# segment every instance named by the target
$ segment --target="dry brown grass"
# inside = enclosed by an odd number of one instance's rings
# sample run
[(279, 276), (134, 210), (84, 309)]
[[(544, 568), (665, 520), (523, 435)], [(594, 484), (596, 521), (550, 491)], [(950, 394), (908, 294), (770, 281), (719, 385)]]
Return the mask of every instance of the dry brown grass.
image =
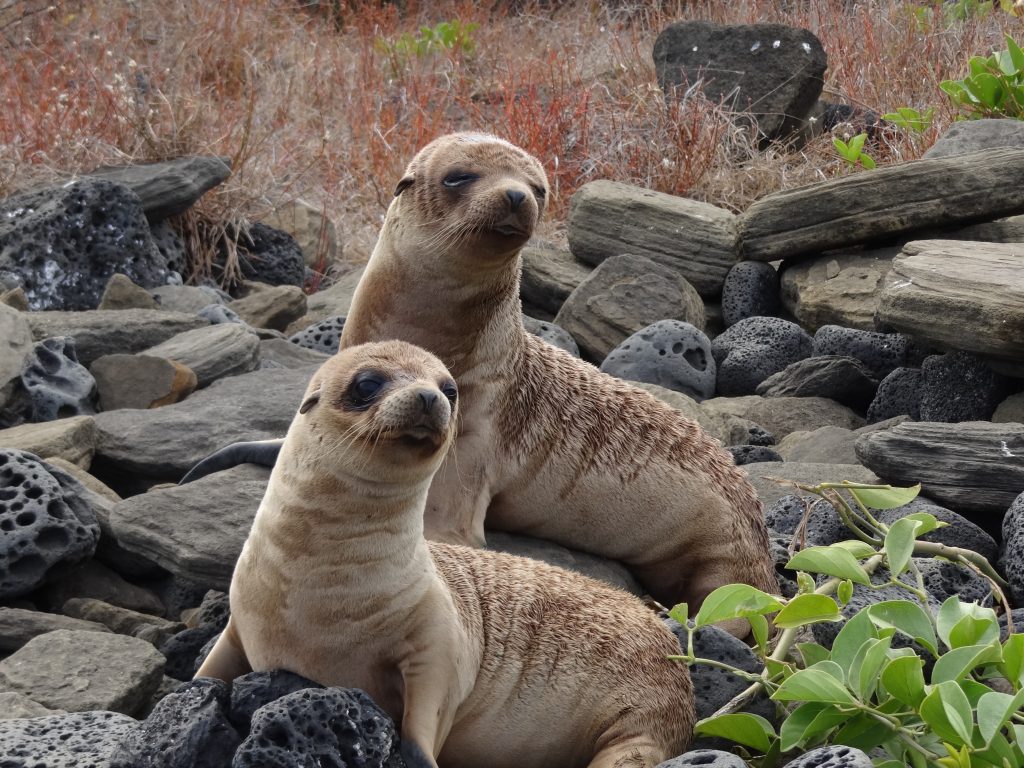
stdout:
[[(324, 208), (342, 226), (348, 261), (359, 262), (367, 257), (396, 178), (417, 148), (441, 132), (474, 127), (503, 135), (543, 158), (552, 179), (552, 212), (544, 235), (558, 239), (571, 193), (591, 178), (613, 178), (739, 210), (766, 193), (847, 172), (824, 136), (797, 152), (757, 151), (748, 132), (737, 128), (722, 108), (695, 94), (681, 104), (667, 104), (655, 79), (650, 49), (660, 28), (676, 18), (699, 18), (732, 23), (775, 21), (807, 27), (820, 37), (830, 58), (825, 92), (837, 100), (882, 112), (901, 106), (938, 106), (934, 129), (920, 141), (895, 133), (871, 151), (881, 165), (918, 156), (953, 118), (937, 85), (942, 79), (961, 76), (968, 56), (1001, 47), (1004, 32), (1020, 32), (1020, 21), (1000, 11), (962, 23), (921, 28), (905, 0), (852, 3), (847, 0), (700, 0), (610, 8), (594, 0), (555, 4), (556, 9), (480, 10), (475, 3), (450, 0), (393, 5), (359, 0), (305, 4), (292, 0), (21, 2), (0, 2), (0, 193), (105, 163), (169, 158), (186, 152), (232, 156), (233, 178), (204, 198), (186, 231), (206, 243), (225, 237), (229, 224), (245, 217), (257, 219), (280, 202), (298, 196)], [(475, 48), (401, 57), (389, 45), (405, 32), (452, 19), (480, 25), (470, 36)]]

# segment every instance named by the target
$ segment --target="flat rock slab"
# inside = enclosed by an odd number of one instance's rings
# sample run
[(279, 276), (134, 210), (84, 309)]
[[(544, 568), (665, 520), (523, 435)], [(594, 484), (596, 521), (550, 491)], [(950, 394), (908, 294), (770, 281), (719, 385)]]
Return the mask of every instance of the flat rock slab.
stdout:
[(318, 367), (314, 365), (295, 369), (267, 369), (222, 379), (179, 403), (152, 410), (125, 410), (102, 413), (95, 416), (97, 429), (97, 458), (102, 458), (106, 469), (139, 474), (147, 478), (177, 481), (197, 462), (214, 451), (234, 442), (280, 438), (285, 434), (294, 416), (308, 382)]
[(6, 759), (5, 764), (16, 766), (44, 766), (48, 768), (104, 768), (119, 743), (137, 726), (137, 722), (127, 715), (104, 711), (90, 711), (0, 722), (0, 752)]
[(916, 161), (847, 176), (767, 196), (751, 205), (739, 218), (738, 225), (742, 259), (765, 261), (816, 254), (823, 250), (863, 243), (878, 238), (909, 233), (922, 228), (986, 220), (1024, 212), (1024, 186), (1018, 182), (1024, 175), (1024, 149), (994, 149), (952, 157)]
[(148, 221), (154, 223), (187, 210), (207, 191), (227, 179), (231, 172), (231, 159), (227, 157), (197, 156), (186, 156), (163, 162), (125, 166), (105, 166), (90, 172), (88, 176), (106, 179), (130, 188), (138, 196)]
[(779, 441), (792, 432), (813, 430), (823, 426), (837, 426), (853, 430), (864, 426), (864, 420), (849, 408), (829, 398), (815, 397), (764, 397), (756, 395), (737, 397), (716, 397), (701, 403), (702, 410), (712, 414), (730, 414), (753, 422), (769, 432)]
[(147, 641), (110, 633), (58, 630), (32, 639), (18, 651), (0, 662), (0, 689), (20, 692), (45, 706), (75, 712), (106, 710), (132, 715), (139, 713), (148, 703), (162, 681), (165, 658)]
[(1024, 425), (1015, 423), (963, 422), (954, 424), (934, 422), (905, 422), (891, 429), (872, 433), (858, 439), (855, 446), (858, 458), (887, 482), (897, 485), (922, 484), (923, 494), (954, 511), (981, 513), (982, 517), (967, 515), (975, 522), (991, 531), (990, 523), (998, 524), (1013, 501), (1024, 489)]
[(527, 245), (520, 253), (523, 265), (520, 292), (525, 311), (530, 315), (531, 311), (553, 317), (569, 295), (589, 274), (591, 267), (575, 259), (571, 252), (548, 246)]
[(34, 338), (38, 341), (57, 336), (73, 337), (79, 362), (86, 367), (100, 357), (108, 354), (140, 352), (185, 331), (208, 325), (208, 321), (196, 315), (156, 310), (129, 309), (125, 310), (94, 310), (74, 312), (44, 311), (26, 313)]
[(709, 204), (612, 181), (599, 180), (585, 184), (571, 198), (568, 225), (568, 239), (573, 256), (584, 262), (596, 266), (609, 257), (628, 253), (642, 256), (672, 268), (689, 281), (702, 297), (713, 298), (720, 295), (728, 271), (736, 262), (736, 217), (733, 213)]
[(790, 482), (777, 482), (777, 480), (798, 482), (803, 484), (814, 485), (824, 482), (840, 482), (847, 480), (852, 482), (876, 484), (881, 482), (873, 472), (859, 464), (842, 464), (783, 462), (759, 462), (741, 467), (754, 487), (763, 504), (767, 506), (787, 495), (803, 493)]
[(9, 652), (18, 650), (35, 637), (61, 629), (84, 631), (109, 632), (108, 627), (96, 622), (67, 616), (20, 608), (0, 606), (0, 652)]
[(1024, 249), (1021, 245), (942, 240), (925, 240), (905, 244), (902, 255), (896, 257), (879, 298), (878, 315), (881, 321), (903, 332), (943, 348), (952, 348), (1016, 362), (1024, 358)]
[(269, 479), (269, 469), (250, 465), (241, 465), (185, 485), (158, 489), (126, 499), (113, 507), (110, 522), (115, 536), (121, 546), (192, 582), (223, 591), (228, 589), (232, 573)]
[(93, 416), (75, 416), (69, 418), (40, 423), (28, 423), (6, 429), (0, 431), (0, 448), (12, 448), (32, 453), (43, 458), (59, 457), (88, 470), (94, 453), (96, 438), (96, 428)]
[(234, 323), (222, 323), (183, 332), (147, 350), (144, 354), (171, 359), (182, 364), (195, 371), (199, 387), (204, 387), (220, 378), (249, 372), (258, 367), (260, 356), (260, 340), (257, 334), (245, 325)]

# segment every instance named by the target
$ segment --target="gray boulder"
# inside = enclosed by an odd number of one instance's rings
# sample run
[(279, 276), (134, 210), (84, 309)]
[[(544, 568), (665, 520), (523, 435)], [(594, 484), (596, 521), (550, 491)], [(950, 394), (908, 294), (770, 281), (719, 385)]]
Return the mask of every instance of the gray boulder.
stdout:
[(751, 317), (776, 315), (781, 311), (779, 274), (773, 265), (762, 262), (741, 262), (730, 269), (724, 282), (721, 300), (723, 321), (726, 328), (741, 320)]
[(248, 734), (253, 717), (260, 708), (284, 696), (306, 689), (323, 689), (321, 685), (299, 675), (283, 670), (273, 670), (265, 672), (255, 672), (246, 674), (232, 681), (229, 714), (231, 720), (241, 732)]
[(105, 310), (132, 309), (132, 308), (155, 309), (158, 305), (154, 298), (148, 291), (132, 282), (126, 275), (116, 273), (110, 277), (104, 290), (97, 308)]
[(580, 357), (579, 348), (572, 336), (566, 330), (551, 322), (546, 322), (523, 314), (522, 318), (524, 327), (527, 332), (537, 336), (548, 343), (567, 352), (575, 357)]
[(867, 418), (870, 424), (901, 416), (906, 416), (914, 420), (920, 420), (921, 388), (922, 374), (919, 368), (897, 368), (886, 376), (880, 383), (874, 398), (867, 411)]
[(32, 333), (26, 315), (4, 304), (0, 304), (0, 410), (11, 394), (11, 385), (19, 377), (33, 344)]
[(992, 119), (965, 120), (952, 123), (925, 153), (922, 157), (931, 159), (961, 155), (982, 150), (1000, 148), (1024, 148), (1024, 123), (1016, 119)]
[(36, 344), (26, 357), (21, 377), (21, 384), (31, 403), (30, 420), (37, 422), (50, 421), (96, 413), (97, 388), (93, 375), (78, 361), (73, 338), (61, 336), (47, 339)]
[(116, 272), (124, 274), (137, 284), (147, 288), (165, 284), (171, 274), (168, 265), (153, 239), (137, 196), (126, 187), (96, 179), (82, 179), (72, 182), (8, 197), (0, 206), (0, 281), (22, 286), (33, 310), (78, 310), (95, 308), (110, 277)]
[(712, 352), (718, 367), (717, 390), (722, 396), (747, 395), (754, 394), (759, 384), (773, 374), (783, 370), (792, 363), (810, 356), (812, 349), (812, 338), (796, 324), (779, 318), (765, 317), (751, 317), (738, 322), (716, 337), (712, 344)]
[(785, 138), (801, 128), (821, 94), (827, 57), (819, 39), (808, 30), (777, 24), (759, 24), (743, 26), (725, 26), (703, 21), (682, 21), (671, 24), (661, 32), (655, 42), (653, 56), (658, 82), (668, 98), (676, 98), (676, 92), (700, 83), (705, 96), (715, 103), (722, 100), (735, 111), (751, 113), (761, 135), (767, 139)]
[(275, 338), (260, 340), (259, 345), (259, 357), (261, 366), (270, 361), (281, 367), (290, 368), (301, 368), (321, 364), (329, 359), (330, 355), (298, 345), (288, 340)]
[(860, 750), (855, 748), (839, 745), (833, 745), (815, 749), (802, 755), (794, 760), (787, 762), (783, 768), (870, 768), (873, 764), (869, 756)]
[(306, 314), (307, 306), (306, 295), (299, 286), (286, 285), (263, 286), (259, 284), (246, 283), (250, 290), (246, 295), (229, 303), (225, 308), (237, 314), (243, 321), (256, 328), (283, 331), (293, 322)]
[(305, 261), (301, 248), (294, 238), (288, 233), (261, 223), (253, 223), (248, 226), (245, 232), (239, 233), (238, 241), (239, 251), (239, 265), (244, 278), (275, 286), (293, 286), (302, 287), (305, 281)]
[(0, 654), (18, 650), (35, 637), (61, 629), (83, 631), (110, 632), (107, 627), (96, 622), (62, 615), (21, 608), (0, 606)]
[(1024, 606), (1024, 491), (1011, 504), (1003, 520), (1001, 528), (1003, 542), (1000, 555), (1000, 566), (1009, 583), (1009, 590), (1012, 602), (1019, 606)]
[(873, 399), (879, 383), (867, 367), (856, 358), (836, 355), (823, 355), (811, 357), (792, 363), (783, 370), (768, 377), (757, 386), (756, 394), (766, 396), (827, 397), (863, 413)]
[(81, 467), (88, 467), (93, 457), (96, 439), (95, 422), (91, 416), (81, 416), (36, 424), (25, 424), (0, 431), (0, 446), (17, 449), (49, 459), (57, 456)]
[(0, 754), (10, 766), (44, 766), (48, 768), (106, 768), (118, 744), (136, 725), (136, 721), (127, 715), (106, 711), (90, 711), (0, 721)]
[(768, 398), (757, 395), (738, 397), (715, 397), (700, 404), (702, 411), (712, 415), (727, 414), (745, 419), (758, 425), (780, 441), (792, 432), (813, 430), (823, 426), (838, 426), (850, 429), (858, 429), (864, 425), (864, 420), (849, 408), (828, 398), (814, 397), (774, 397)]
[(195, 373), (198, 387), (204, 387), (220, 378), (246, 373), (257, 369), (260, 357), (260, 338), (245, 325), (225, 323), (198, 328), (178, 334), (146, 350), (145, 355), (167, 358), (187, 366)]
[(174, 285), (167, 285), (152, 289), (150, 293), (157, 302), (160, 309), (181, 313), (194, 314), (211, 304), (219, 304), (225, 301), (217, 290), (208, 286)]
[(681, 392), (700, 402), (714, 395), (716, 383), (716, 365), (711, 350), (711, 341), (700, 329), (690, 324), (676, 320), (661, 320), (631, 335), (609, 353), (600, 366), (601, 371), (626, 380), (644, 382)]
[(0, 449), (0, 600), (7, 600), (27, 594), (40, 586), (58, 565), (66, 566), (90, 557), (95, 550), (100, 534), (100, 528), (92, 509), (82, 498), (85, 492), (79, 483), (64, 472), (43, 463), (34, 455), (11, 449)]
[(906, 364), (912, 352), (909, 340), (901, 334), (887, 334), (829, 324), (818, 328), (814, 336), (812, 352), (813, 356), (838, 355), (853, 357), (865, 364), (876, 378), (882, 379), (897, 368)]
[(658, 764), (657, 768), (747, 768), (748, 764), (737, 755), (720, 750), (708, 749), (699, 749), (686, 752), (679, 756)]
[(190, 368), (167, 358), (149, 355), (121, 355), (116, 354), (102, 357), (93, 362), (90, 371), (96, 381), (101, 409), (107, 411), (125, 408), (154, 408), (180, 401), (193, 392), (197, 384), (197, 377)]
[(980, 421), (991, 419), (996, 408), (1008, 393), (1009, 386), (1006, 379), (975, 355), (964, 352), (954, 352), (943, 355), (934, 355), (925, 359), (922, 365), (919, 416), (922, 421), (947, 422)]
[(342, 315), (336, 315), (324, 318), (291, 335), (289, 341), (299, 346), (328, 355), (333, 355), (338, 351), (342, 332), (345, 324), (346, 316)]
[(530, 243), (520, 251), (523, 266), (520, 288), (520, 294), (525, 312), (544, 319), (553, 318), (569, 295), (590, 272), (592, 267), (574, 259), (571, 252), (543, 244)]
[(745, 465), (742, 469), (757, 492), (762, 503), (767, 507), (785, 496), (793, 494), (796, 490), (791, 481), (813, 485), (826, 481), (837, 482), (844, 480), (858, 483), (875, 484), (882, 482), (873, 472), (860, 465), (786, 462), (778, 463), (766, 462)]
[(801, 547), (824, 546), (852, 538), (853, 534), (843, 523), (832, 504), (816, 496), (790, 493), (767, 505), (765, 511), (765, 522), (771, 530), (789, 537), (796, 537)]

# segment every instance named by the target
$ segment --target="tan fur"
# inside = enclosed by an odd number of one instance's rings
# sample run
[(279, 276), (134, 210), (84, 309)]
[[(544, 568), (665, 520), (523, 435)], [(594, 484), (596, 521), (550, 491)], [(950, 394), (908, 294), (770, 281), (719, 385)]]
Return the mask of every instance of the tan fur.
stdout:
[[(363, 688), (399, 724), (404, 741), (447, 768), (640, 768), (653, 766), (684, 751), (694, 720), (692, 688), (686, 666), (666, 658), (679, 650), (675, 638), (641, 602), (625, 592), (526, 558), (427, 541), (423, 538), (423, 513), (430, 482), (456, 433), (456, 412), (441, 391), (451, 377), (436, 358), (406, 343), (390, 342), (349, 348), (327, 362), (312, 381), (303, 404), (290, 429), (232, 579), (230, 624), (196, 675), (229, 679), (249, 669), (285, 668), (324, 684)], [(353, 410), (350, 382), (368, 368), (383, 372), (388, 382), (379, 399), (364, 410)], [(432, 406), (421, 405), (420, 392), (435, 393)]]
[[(505, 141), (476, 134), (458, 134), (434, 140), (413, 159), (387, 214), (376, 249), (357, 288), (342, 336), (342, 347), (396, 337), (416, 344), (439, 356), (459, 382), (463, 422), (453, 451), (435, 479), (427, 501), (427, 538), (480, 546), (484, 540), (484, 518), (490, 528), (532, 535), (627, 563), (654, 597), (665, 604), (685, 600), (696, 607), (712, 589), (730, 582), (747, 582), (772, 593), (777, 590), (761, 508), (753, 488), (720, 445), (694, 423), (654, 397), (542, 342), (523, 328), (518, 289), (521, 264), (518, 254), (542, 213), (546, 177), (539, 161)], [(454, 191), (441, 182), (454, 170), (476, 173), (479, 179)], [(517, 237), (494, 233), (491, 223), (513, 219), (522, 231)], [(518, 210), (511, 212), (506, 190), (522, 191), (528, 195)], [(744, 622), (732, 623), (730, 631), (746, 634)]]

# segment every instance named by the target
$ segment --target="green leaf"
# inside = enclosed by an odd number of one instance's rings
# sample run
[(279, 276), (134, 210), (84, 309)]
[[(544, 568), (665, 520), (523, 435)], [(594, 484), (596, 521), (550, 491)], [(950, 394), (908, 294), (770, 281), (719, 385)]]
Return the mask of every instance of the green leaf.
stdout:
[(847, 143), (837, 137), (833, 137), (833, 144), (838, 153), (845, 159), (850, 160), (850, 150)]
[(876, 168), (876, 162), (868, 155), (863, 153), (859, 155), (859, 161), (864, 168), (870, 170)]
[(867, 132), (862, 132), (851, 138), (849, 145), (850, 150), (857, 155), (860, 155), (862, 151), (867, 138)]
[(817, 702), (810, 702), (798, 705), (781, 725), (779, 732), (781, 750), (785, 752), (799, 746), (807, 746), (814, 738), (849, 719), (849, 713), (842, 712), (833, 705)]
[(844, 620), (835, 601), (828, 596), (811, 593), (795, 596), (774, 618), (775, 627), (787, 629), (809, 624)]
[(797, 671), (785, 680), (773, 694), (771, 698), (780, 701), (818, 702), (849, 706), (855, 705), (855, 701), (852, 695), (845, 686), (829, 673), (816, 668)]
[(1019, 711), (1024, 704), (1024, 689), (1013, 696), (1000, 692), (992, 691), (982, 696), (977, 705), (978, 726), (984, 743), (988, 745), (1015, 713)]
[(745, 618), (751, 615), (772, 613), (781, 609), (783, 605), (780, 601), (764, 592), (749, 585), (741, 584), (729, 584), (716, 589), (706, 597), (694, 619), (695, 626), (700, 627), (735, 618)]
[(826, 659), (816, 663), (810, 668), (827, 673), (840, 683), (844, 685), (846, 679), (844, 669), (836, 662), (830, 659)]
[(937, 643), (930, 617), (918, 604), (903, 600), (880, 602), (865, 609), (876, 627), (890, 627), (916, 640), (934, 655), (938, 656)]
[(853, 583), (849, 580), (842, 580), (837, 587), (837, 597), (843, 606), (847, 605), (853, 596)]
[(870, 581), (862, 567), (850, 552), (841, 547), (830, 546), (826, 547), (811, 547), (798, 552), (791, 558), (786, 567), (790, 569), (818, 573), (850, 580), (858, 584), (869, 585)]
[(777, 736), (771, 723), (764, 718), (750, 713), (738, 713), (717, 716), (699, 721), (694, 728), (695, 735), (723, 737), (763, 753), (770, 749), (772, 740)]
[(935, 623), (939, 637), (947, 646), (954, 648), (964, 645), (984, 644), (998, 637), (998, 622), (993, 610), (976, 604), (961, 602), (955, 595), (946, 599), (942, 604), (936, 616)]
[(907, 515), (902, 519), (914, 520), (920, 524), (916, 532), (916, 537), (919, 538), (924, 535), (939, 528), (945, 527), (950, 524), (939, 520), (933, 515), (923, 512), (916, 512)]
[(988, 57), (978, 56), (974, 56), (969, 59), (968, 64), (969, 71), (971, 76), (975, 76), (979, 74), (983, 74), (988, 72), (990, 68), (990, 60)]
[(1003, 645), (1003, 661), (999, 666), (1000, 671), (1006, 678), (1017, 686), (1024, 686), (1024, 635), (1018, 632), (1009, 636)]
[(965, 694), (955, 682), (947, 681), (934, 686), (922, 702), (920, 708), (920, 715), (942, 740), (958, 747), (971, 743), (973, 728), (972, 710)]
[(1013, 63), (1018, 73), (1024, 72), (1024, 51), (1021, 49), (1010, 35), (1006, 35), (1007, 52)]
[(922, 486), (918, 484), (911, 487), (893, 487), (889, 486), (873, 489), (850, 489), (851, 494), (867, 507), (880, 510), (897, 508), (903, 506), (913, 500), (920, 492)]
[(766, 649), (770, 631), (767, 619), (761, 615), (749, 615), (747, 620), (751, 627), (751, 631), (757, 646), (763, 653)]
[(860, 699), (867, 701), (873, 695), (879, 681), (879, 673), (887, 658), (887, 653), (891, 645), (891, 636), (877, 640), (867, 642), (858, 654), (848, 672), (849, 685), (856, 693)]
[(876, 548), (863, 541), (854, 539), (842, 541), (829, 546), (842, 549), (847, 551), (857, 559), (865, 559), (871, 557), (877, 553)]
[(817, 643), (797, 643), (796, 647), (802, 658), (804, 667), (809, 667), (821, 661), (830, 659), (830, 651)]
[(860, 648), (869, 640), (878, 638), (878, 634), (867, 611), (860, 611), (847, 621), (837, 634), (832, 646), (831, 659), (844, 668), (849, 668)]
[(977, 667), (986, 664), (1001, 661), (1001, 648), (996, 642), (988, 645), (969, 646), (953, 649), (938, 659), (934, 666), (931, 677), (933, 684), (948, 681), (956, 681), (963, 677)]
[(898, 700), (914, 709), (918, 708), (925, 695), (925, 682), (923, 674), (923, 660), (915, 655), (900, 657), (892, 660), (881, 671), (880, 679), (886, 691)]
[(835, 743), (847, 745), (865, 751), (870, 751), (892, 736), (891, 729), (866, 713), (858, 713), (850, 718), (831, 738)]
[(679, 603), (672, 608), (669, 612), (669, 617), (677, 622), (684, 627), (687, 625), (688, 617), (688, 603)]
[(890, 571), (893, 577), (897, 576), (905, 570), (913, 552), (917, 529), (921, 524), (917, 521), (903, 518), (895, 521), (890, 527), (884, 539), (884, 545), (887, 556)]
[(964, 80), (964, 86), (970, 96), (980, 104), (991, 110), (995, 110), (1002, 104), (1004, 91), (1000, 80), (992, 74), (984, 73), (979, 73)]

